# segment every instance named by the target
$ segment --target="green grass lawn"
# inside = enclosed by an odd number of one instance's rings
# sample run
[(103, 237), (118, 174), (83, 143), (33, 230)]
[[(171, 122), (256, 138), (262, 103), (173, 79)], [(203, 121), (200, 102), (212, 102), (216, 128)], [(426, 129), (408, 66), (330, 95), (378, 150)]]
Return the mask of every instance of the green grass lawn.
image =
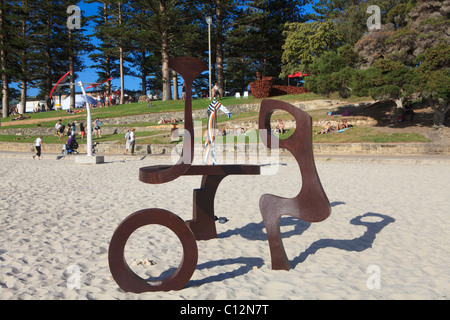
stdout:
[[(147, 107), (147, 102), (143, 102), (118, 105), (106, 108), (97, 108), (91, 109), (91, 113), (92, 119), (99, 118), (110, 118), (135, 115), (153, 113), (180, 111), (184, 110), (184, 101), (180, 100), (171, 100), (167, 101), (152, 101), (152, 107)], [(86, 113), (85, 111), (77, 115), (69, 115), (65, 110), (53, 111), (34, 113), (28, 113), (24, 116), (31, 116), (31, 119), (42, 119), (42, 124), (46, 124), (45, 118), (58, 118), (71, 117), (67, 122), (86, 119)], [(297, 95), (288, 95), (270, 98), (285, 101), (303, 101), (319, 99), (328, 99), (328, 98), (312, 93)], [(260, 103), (263, 99), (256, 99), (251, 96), (246, 99), (237, 99), (234, 97), (224, 97), (219, 100), (224, 106), (244, 104)], [(192, 110), (205, 109), (211, 101), (208, 99), (194, 99), (192, 102)], [(11, 116), (7, 118), (0, 118), (0, 122), (6, 122), (11, 121), (17, 116)], [(23, 127), (26, 125), (21, 125), (19, 120), (16, 127)]]
[[(354, 127), (348, 129), (343, 132), (337, 132), (318, 135), (314, 134), (313, 137), (313, 142), (320, 143), (351, 143), (362, 142), (383, 143), (406, 142), (429, 142), (430, 140), (420, 134), (407, 132), (403, 133), (389, 133), (377, 131), (371, 128), (366, 128)], [(321, 130), (322, 128), (316, 126), (313, 130), (314, 133)]]
[[(422, 135), (415, 133), (390, 133), (380, 132), (370, 128), (361, 128), (355, 127), (340, 133), (330, 133), (323, 135), (317, 135), (313, 134), (313, 143), (353, 143), (362, 142), (383, 143), (427, 142), (431, 141)], [(136, 144), (164, 144), (177, 143), (170, 141), (170, 130), (152, 130), (143, 132), (136, 132)], [(38, 136), (30, 136), (26, 138), (14, 135), (0, 135), (0, 142), (9, 142), (32, 143)], [(104, 135), (100, 138), (96, 138), (93, 134), (93, 142), (112, 142), (124, 144), (124, 135), (120, 133), (118, 134)], [(63, 143), (68, 140), (66, 135), (61, 141), (56, 136), (52, 135), (43, 137), (43, 142), (53, 144)], [(292, 129), (280, 136), (280, 139), (284, 139), (290, 136), (295, 131)], [(259, 143), (259, 136), (258, 131), (255, 132), (249, 131), (246, 136), (256, 137)], [(234, 141), (242, 141), (247, 138), (244, 136), (234, 136)], [(224, 137), (220, 136), (216, 139), (222, 139), (223, 142), (231, 142), (230, 137)], [(205, 141), (200, 142), (200, 137), (196, 137), (196, 143), (202, 143)], [(313, 132), (319, 131), (321, 127), (315, 127)], [(87, 141), (81, 142), (79, 135), (76, 140), (82, 144)]]
[[(429, 142), (430, 140), (420, 134), (412, 133), (391, 133), (379, 132), (370, 128), (357, 128), (355, 127), (340, 133), (331, 133), (324, 135), (317, 135), (313, 134), (313, 143), (360, 143), (364, 142), (377, 143), (396, 143), (419, 142)], [(220, 136), (216, 137), (216, 141), (220, 143), (234, 143), (238, 142), (243, 143), (259, 143), (259, 130), (249, 130), (246, 135), (234, 136), (236, 135)], [(152, 136), (141, 141), (145, 144), (160, 143), (172, 143), (169, 137), (162, 139), (158, 137), (157, 143)], [(285, 139), (289, 137), (294, 133), (294, 128), (281, 135), (276, 134), (281, 139)], [(195, 143), (205, 143), (204, 137), (195, 137)], [(322, 128), (316, 128), (315, 132), (320, 130)]]
[[(171, 100), (167, 101), (152, 101), (152, 107), (147, 107), (147, 102), (131, 103), (122, 105), (118, 105), (106, 108), (95, 108), (91, 109), (91, 115), (92, 119), (99, 118), (110, 118), (135, 115), (153, 113), (167, 112), (180, 111), (184, 110), (184, 101), (180, 100)], [(71, 117), (67, 122), (79, 119), (86, 119), (86, 110), (77, 115), (70, 115), (64, 110), (53, 111), (34, 113), (28, 113), (24, 116), (31, 116), (31, 119), (42, 119), (42, 122), (45, 123), (45, 118), (58, 118)], [(251, 97), (247, 99), (236, 99), (233, 97), (225, 97), (220, 100), (222, 104), (226, 105), (250, 103), (256, 103), (261, 101), (261, 99), (255, 99)], [(209, 99), (197, 99), (192, 101), (192, 109), (206, 109), (206, 108), (210, 102)], [(11, 121), (17, 116), (11, 116), (7, 118), (0, 118), (0, 122), (6, 122)], [(22, 127), (20, 124), (20, 120), (17, 121), (17, 126)]]
[[(324, 135), (313, 135), (313, 142), (320, 143), (341, 143), (364, 142), (384, 143), (395, 142), (430, 142), (424, 136), (414, 133), (397, 133), (391, 134), (377, 131), (372, 128), (363, 128), (355, 127), (340, 133), (331, 133)], [(141, 114), (177, 111), (184, 111), (184, 100), (154, 101), (151, 108), (147, 107), (147, 102), (134, 103), (104, 108), (96, 108), (91, 110), (92, 118), (110, 118)], [(42, 119), (38, 124), (20, 124), (20, 120), (12, 126), (8, 126), (3, 128), (29, 128), (38, 126), (53, 128), (56, 122), (47, 118), (63, 118), (62, 124), (67, 125), (70, 121), (86, 121), (86, 111), (76, 115), (69, 115), (64, 111), (52, 111), (26, 115), (31, 115), (31, 119)], [(136, 132), (137, 144), (161, 144), (176, 143), (170, 141), (170, 131), (169, 127), (162, 129), (156, 127), (157, 123), (142, 122), (144, 123), (133, 123), (133, 127), (148, 127), (145, 132)], [(288, 95), (272, 98), (284, 101), (304, 101), (318, 99), (338, 99), (338, 96), (324, 97), (311, 93), (297, 95)], [(255, 99), (251, 96), (247, 99), (237, 99), (233, 97), (225, 97), (220, 100), (225, 106), (249, 103), (260, 103), (262, 99)], [(35, 140), (37, 136), (31, 136), (25, 139), (14, 135), (0, 135), (0, 141), (31, 143)], [(100, 138), (94, 138), (93, 142), (109, 142), (124, 143), (123, 133), (112, 135), (104, 135)], [(233, 115), (231, 121), (247, 120), (258, 121), (258, 112), (247, 112)], [(209, 99), (198, 99), (192, 101), (193, 109), (206, 109), (209, 103)], [(327, 116), (325, 110), (314, 110), (309, 113), (315, 121)], [(226, 115), (219, 115), (217, 127), (231, 129), (227, 124), (229, 120)], [(279, 119), (288, 120), (293, 118), (290, 114), (283, 112), (275, 112), (272, 116), (272, 120)], [(65, 143), (53, 135), (43, 137), (44, 143)], [(356, 98), (345, 100), (351, 103), (364, 101), (369, 98)], [(291, 135), (294, 130), (289, 130), (280, 138), (285, 138)], [(8, 118), (0, 118), (1, 122), (10, 121), (13, 117)], [(206, 126), (207, 119), (201, 119), (203, 128)], [(322, 128), (313, 128), (314, 133)], [(78, 135), (77, 142), (82, 143)], [(67, 136), (63, 139), (67, 142)], [(256, 131), (255, 135), (259, 137)]]

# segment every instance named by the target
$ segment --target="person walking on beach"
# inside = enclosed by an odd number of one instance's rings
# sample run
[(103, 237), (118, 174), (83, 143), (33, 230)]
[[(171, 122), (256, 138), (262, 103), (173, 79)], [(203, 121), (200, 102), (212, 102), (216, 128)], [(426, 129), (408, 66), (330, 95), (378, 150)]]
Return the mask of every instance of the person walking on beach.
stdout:
[(37, 155), (38, 159), (39, 160), (40, 160), (41, 154), (41, 150), (43, 149), (42, 136), (38, 136), (40, 137), (36, 138), (35, 143), (34, 141), (36, 151), (36, 155), (33, 156), (33, 158), (34, 160)]
[(127, 155), (127, 153), (130, 148), (130, 131), (128, 128), (127, 131), (125, 134), (126, 149), (124, 154)]
[(130, 143), (129, 148), (130, 146), (131, 155), (134, 156), (135, 140), (135, 128), (132, 128), (130, 134)]

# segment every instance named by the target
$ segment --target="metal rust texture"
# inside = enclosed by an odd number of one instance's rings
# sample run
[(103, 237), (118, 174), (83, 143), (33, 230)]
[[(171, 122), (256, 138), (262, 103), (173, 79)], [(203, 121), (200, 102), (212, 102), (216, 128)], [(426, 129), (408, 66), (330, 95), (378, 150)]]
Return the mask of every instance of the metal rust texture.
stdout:
[(216, 192), (219, 185), (222, 180), (229, 175), (260, 175), (260, 165), (203, 165), (201, 166), (192, 166), (184, 175), (202, 175), (201, 188), (194, 190), (193, 199), (193, 219), (186, 222), (193, 232), (197, 240), (207, 240), (217, 238), (216, 226), (215, 225), (214, 201)]
[[(194, 153), (194, 134), (192, 116), (192, 83), (199, 74), (206, 69), (206, 64), (197, 59), (188, 57), (171, 59), (168, 66), (179, 73), (183, 78), (186, 84), (185, 115), (184, 125), (185, 129), (182, 153), (178, 163), (172, 166), (163, 165), (144, 167), (139, 169), (139, 179), (145, 183), (158, 184), (171, 181), (182, 175), (202, 175), (201, 189), (194, 190), (193, 219), (185, 222), (180, 218), (167, 210), (157, 209), (145, 209), (132, 214), (122, 222), (116, 230), (111, 240), (108, 255), (110, 269), (113, 277), (121, 289), (127, 292), (139, 293), (149, 291), (157, 291), (180, 290), (187, 284), (196, 267), (198, 255), (198, 251), (195, 240), (205, 240), (217, 237), (214, 216), (214, 197), (219, 184), (227, 175), (260, 174), (260, 167), (256, 165), (227, 165), (211, 166), (207, 165), (195, 166), (191, 165)], [(125, 245), (130, 235), (139, 228), (149, 224), (157, 224), (165, 226), (173, 231), (181, 241), (183, 248), (183, 257), (182, 262), (176, 271), (170, 276), (160, 281), (150, 282), (138, 276), (130, 269), (125, 260)]]
[[(183, 175), (202, 175), (201, 188), (194, 190), (193, 199), (193, 219), (185, 222), (190, 227), (197, 240), (207, 240), (217, 238), (217, 234), (214, 217), (214, 201), (216, 192), (219, 185), (222, 180), (229, 175), (260, 175), (260, 165), (191, 165)], [(162, 171), (171, 166), (165, 165), (143, 167), (140, 168), (139, 178), (142, 182), (151, 183), (152, 179), (152, 175), (156, 172)]]
[[(169, 67), (181, 75), (186, 85), (185, 113), (183, 149), (179, 161), (174, 165), (161, 165), (144, 167), (139, 169), (139, 180), (146, 183), (157, 184), (171, 181), (183, 175), (202, 175), (201, 189), (195, 189), (193, 195), (193, 220), (184, 221), (172, 212), (161, 209), (144, 209), (130, 215), (119, 225), (112, 237), (108, 254), (110, 270), (119, 287), (127, 292), (135, 292), (179, 290), (185, 287), (196, 268), (198, 255), (196, 240), (207, 240), (217, 237), (214, 215), (214, 200), (219, 183), (229, 175), (260, 175), (260, 165), (192, 165), (194, 153), (194, 135), (192, 113), (192, 84), (196, 77), (206, 70), (206, 64), (199, 59), (188, 57), (181, 57), (170, 60)], [(273, 269), (289, 270), (291, 266), (285, 252), (280, 233), (280, 216), (287, 215), (309, 222), (319, 222), (327, 218), (331, 212), (331, 206), (323, 189), (314, 162), (312, 144), (312, 124), (311, 117), (299, 109), (287, 103), (273, 100), (263, 100), (260, 107), (259, 126), (261, 139), (268, 148), (284, 148), (291, 152), (300, 167), (302, 180), (300, 193), (296, 197), (289, 199), (265, 193), (260, 199), (260, 210), (267, 232)], [(125, 245), (131, 234), (141, 227), (157, 223), (168, 228), (177, 235), (183, 247), (183, 256), (182, 261), (174, 273), (163, 280), (150, 282), (138, 276), (130, 269), (125, 260)], [(280, 140), (271, 133), (270, 122), (271, 116), (275, 110), (283, 110), (291, 114), (296, 122), (296, 129), (289, 138)]]
[[(180, 290), (187, 284), (196, 268), (198, 251), (195, 238), (191, 230), (183, 220), (171, 212), (160, 209), (145, 209), (132, 214), (121, 223), (113, 234), (109, 248), (108, 255), (110, 270), (114, 279), (123, 291), (138, 293), (152, 291)], [(130, 235), (137, 229), (148, 224), (157, 224), (165, 226), (174, 232), (178, 236), (183, 247), (183, 258), (181, 263), (174, 273), (161, 281), (149, 282), (135, 274), (129, 267), (125, 260), (125, 245)], [(172, 181), (186, 172), (191, 166), (194, 154), (194, 136), (192, 112), (192, 83), (201, 73), (207, 69), (206, 63), (198, 59), (190, 57), (181, 57), (169, 60), (169, 67), (178, 73), (183, 77), (186, 87), (184, 123), (185, 127), (183, 149), (179, 160), (174, 166), (159, 166), (140, 171), (140, 179), (147, 183), (158, 184)]]
[[(198, 251), (196, 241), (192, 232), (181, 218), (169, 211), (161, 209), (145, 209), (136, 212), (127, 217), (118, 227), (113, 234), (110, 244), (108, 254), (109, 266), (112, 276), (121, 289), (127, 292), (139, 293), (153, 291), (160, 291), (179, 290), (185, 287), (196, 268), (198, 257)], [(126, 242), (132, 233), (141, 227), (153, 224), (161, 225), (168, 228), (178, 236), (183, 248), (183, 255), (182, 260), (176, 271), (166, 278), (159, 281), (150, 282), (136, 275), (130, 268), (126, 262), (124, 254)]]
[[(261, 104), (259, 119), (259, 125), (261, 137), (262, 137), (261, 130), (266, 130), (267, 134), (267, 139), (261, 139), (267, 147), (278, 146), (291, 152), (299, 165), (302, 178), (301, 189), (299, 193), (296, 197), (289, 199), (270, 194), (264, 194), (260, 199), (259, 206), (267, 232), (272, 262), (272, 269), (279, 270), (289, 270), (291, 266), (285, 252), (280, 233), (280, 216), (287, 215), (309, 222), (319, 222), (328, 218), (331, 213), (331, 206), (321, 184), (316, 168), (313, 156), (312, 133), (312, 119), (308, 114), (292, 105), (281, 101), (271, 100), (263, 100)], [(296, 128), (293, 134), (289, 137), (285, 139), (280, 139), (273, 135), (270, 126), (270, 120), (272, 113), (277, 110), (282, 110), (287, 112), (293, 116), (296, 122)]]
[(193, 82), (203, 71), (207, 70), (206, 63), (196, 58), (190, 57), (179, 57), (169, 60), (169, 68), (177, 72), (183, 79), (186, 86), (185, 93), (184, 128), (184, 135), (182, 151), (179, 161), (173, 166), (171, 166), (163, 170), (153, 172), (152, 174), (146, 177), (149, 179), (148, 183), (157, 184), (169, 182), (177, 178), (187, 171), (191, 165), (194, 155), (194, 134), (192, 112), (192, 86)]

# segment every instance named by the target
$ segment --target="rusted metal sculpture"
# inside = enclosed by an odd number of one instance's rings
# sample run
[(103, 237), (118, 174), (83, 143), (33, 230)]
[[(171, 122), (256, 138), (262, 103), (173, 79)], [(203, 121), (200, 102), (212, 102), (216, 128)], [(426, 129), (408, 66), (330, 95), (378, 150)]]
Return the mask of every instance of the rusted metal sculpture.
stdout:
[[(302, 188), (299, 194), (295, 197), (291, 199), (282, 198), (275, 195), (265, 194), (260, 199), (260, 209), (267, 232), (271, 255), (272, 263), (272, 269), (279, 269), (288, 270), (291, 268), (288, 260), (281, 240), (279, 222), (281, 216), (288, 215), (309, 222), (319, 222), (324, 220), (331, 214), (331, 207), (328, 199), (322, 187), (319, 177), (317, 173), (313, 156), (312, 137), (312, 118), (306, 113), (292, 105), (281, 101), (267, 100), (262, 100), (259, 116), (259, 129), (267, 131), (267, 139), (261, 139), (269, 149), (273, 144), (290, 151), (299, 165), (302, 177)], [(296, 128), (293, 134), (286, 139), (279, 139), (273, 135), (270, 129), (270, 122), (271, 114), (276, 110), (283, 110), (291, 114), (294, 118), (296, 122)], [(276, 138), (278, 143), (272, 143)]]
[[(172, 59), (169, 66), (183, 77), (186, 84), (185, 115), (185, 130), (182, 154), (177, 164), (144, 167), (139, 169), (139, 179), (143, 182), (153, 184), (163, 183), (174, 180), (182, 175), (202, 175), (201, 188), (194, 190), (193, 219), (185, 222), (172, 212), (161, 209), (145, 209), (134, 213), (124, 220), (114, 232), (109, 249), (109, 266), (114, 279), (123, 290), (129, 292), (162, 291), (182, 289), (188, 282), (196, 268), (198, 252), (195, 240), (207, 240), (217, 237), (214, 215), (214, 197), (220, 183), (227, 175), (260, 175), (260, 165), (191, 165), (194, 153), (194, 134), (192, 116), (192, 83), (199, 74), (206, 69), (206, 64), (195, 58), (185, 57)], [(280, 234), (280, 216), (289, 215), (310, 222), (318, 222), (327, 218), (331, 210), (329, 202), (319, 180), (313, 158), (311, 117), (299, 109), (287, 103), (271, 100), (262, 100), (259, 121), (260, 134), (268, 137), (261, 139), (268, 148), (273, 148), (276, 137), (270, 131), (270, 115), (276, 110), (283, 110), (291, 114), (296, 120), (296, 130), (287, 140), (279, 140), (279, 147), (291, 152), (299, 164), (302, 176), (302, 189), (295, 198), (287, 199), (268, 194), (263, 195), (260, 200), (260, 209), (267, 232), (273, 269), (290, 270), (290, 264), (286, 256)], [(158, 224), (166, 227), (176, 234), (183, 246), (183, 258), (177, 270), (170, 276), (160, 281), (150, 282), (137, 276), (128, 266), (124, 257), (125, 244), (132, 233), (139, 228), (150, 224)]]
[[(121, 289), (127, 292), (141, 293), (143, 292), (160, 291), (179, 290), (185, 287), (195, 270), (197, 264), (198, 252), (196, 241), (192, 233), (183, 220), (176, 215), (169, 211), (161, 209), (145, 209), (134, 213), (126, 218), (119, 226), (114, 233), (109, 246), (109, 264), (110, 270), (115, 280)], [(137, 275), (131, 270), (125, 260), (124, 254), (126, 242), (132, 233), (142, 226), (157, 224), (167, 227), (176, 234), (183, 246), (183, 257), (181, 262), (176, 271), (166, 278), (160, 281), (148, 282)]]
[(192, 112), (192, 86), (193, 82), (202, 72), (206, 70), (206, 64), (202, 61), (198, 59), (190, 57), (180, 57), (169, 60), (169, 67), (174, 70), (183, 77), (186, 86), (185, 97), (184, 128), (185, 132), (184, 136), (182, 152), (179, 161), (173, 166), (169, 166), (162, 170), (157, 170), (151, 173), (151, 177), (148, 183), (157, 184), (169, 182), (181, 176), (191, 165), (194, 155), (194, 134)]

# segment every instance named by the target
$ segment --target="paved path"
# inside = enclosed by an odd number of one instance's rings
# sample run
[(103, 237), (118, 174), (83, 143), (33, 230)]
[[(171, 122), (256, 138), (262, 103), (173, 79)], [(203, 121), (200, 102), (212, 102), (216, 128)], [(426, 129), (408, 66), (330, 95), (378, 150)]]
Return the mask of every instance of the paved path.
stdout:
[(20, 120), (3, 122), (0, 123), (0, 126), (6, 127), (7, 126), (21, 125), (38, 123), (55, 121), (55, 125), (58, 120), (62, 119), (66, 119), (75, 118), (85, 115), (84, 113), (80, 113), (78, 114), (73, 114), (65, 116), (47, 118), (31, 119)]
[[(450, 155), (367, 155), (314, 155), (315, 161), (323, 161), (360, 162), (366, 163), (370, 162), (381, 163), (406, 163), (404, 164), (450, 163)], [(119, 161), (138, 161), (150, 158), (161, 159), (165, 158), (169, 160), (172, 158), (165, 154), (139, 154), (134, 156), (119, 154), (95, 154), (98, 155), (103, 155), (105, 158), (105, 162)], [(8, 158), (27, 159), (32, 159), (34, 153), (30, 152), (0, 151), (0, 159)], [(57, 160), (74, 161), (77, 155), (69, 155), (65, 156), (55, 153), (44, 153), (41, 160)], [(280, 155), (280, 163), (294, 157), (286, 155)], [(80, 154), (77, 156), (88, 156), (85, 154)]]

